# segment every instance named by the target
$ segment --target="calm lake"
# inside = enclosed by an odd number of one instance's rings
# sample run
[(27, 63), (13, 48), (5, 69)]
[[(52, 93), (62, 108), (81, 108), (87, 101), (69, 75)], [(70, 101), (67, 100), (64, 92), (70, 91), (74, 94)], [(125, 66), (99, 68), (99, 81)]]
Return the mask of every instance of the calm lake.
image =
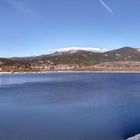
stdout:
[(140, 74), (108, 73), (49, 73), (47, 74), (27, 74), (5, 75), (0, 75), (0, 140), (123, 140), (140, 132)]

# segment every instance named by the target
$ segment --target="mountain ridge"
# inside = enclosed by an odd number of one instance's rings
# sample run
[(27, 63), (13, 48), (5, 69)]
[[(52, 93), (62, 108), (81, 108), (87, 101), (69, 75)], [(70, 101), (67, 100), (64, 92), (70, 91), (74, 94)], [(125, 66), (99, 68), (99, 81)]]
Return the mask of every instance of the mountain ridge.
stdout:
[(5, 58), (1, 58), (0, 61), (0, 71), (11, 71), (15, 72), (22, 71), (50, 71), (67, 71), (71, 70), (78, 71), (84, 71), (88, 70), (93, 71), (101, 71), (128, 70), (132, 71), (133, 69), (139, 72), (140, 68), (140, 52), (138, 48), (126, 47), (121, 47), (123, 48), (116, 49), (103, 52), (93, 52), (94, 48), (91, 52), (90, 49), (84, 50), (86, 49), (76, 49), (72, 52), (68, 49), (64, 51), (54, 52), (54, 53), (37, 56), (23, 57)]

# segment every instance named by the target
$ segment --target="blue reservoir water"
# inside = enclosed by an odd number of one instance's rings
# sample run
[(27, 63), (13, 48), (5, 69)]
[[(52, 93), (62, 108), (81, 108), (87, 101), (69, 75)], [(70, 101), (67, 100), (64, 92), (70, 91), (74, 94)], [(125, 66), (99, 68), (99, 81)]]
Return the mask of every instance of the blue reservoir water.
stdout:
[(6, 75), (0, 75), (0, 140), (123, 140), (140, 132), (140, 74), (102, 73), (49, 73), (47, 74), (28, 74)]

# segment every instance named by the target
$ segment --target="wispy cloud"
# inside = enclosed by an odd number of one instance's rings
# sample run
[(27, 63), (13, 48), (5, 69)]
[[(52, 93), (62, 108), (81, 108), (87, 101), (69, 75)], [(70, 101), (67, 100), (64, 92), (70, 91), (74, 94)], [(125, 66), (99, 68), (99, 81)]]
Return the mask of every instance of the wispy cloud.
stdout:
[(18, 12), (26, 14), (29, 14), (30, 16), (37, 17), (37, 15), (26, 5), (22, 2), (18, 0), (19, 1), (15, 0), (2, 0), (13, 8), (17, 10)]
[(99, 1), (102, 5), (110, 14), (114, 15), (114, 11), (102, 0), (99, 0)]

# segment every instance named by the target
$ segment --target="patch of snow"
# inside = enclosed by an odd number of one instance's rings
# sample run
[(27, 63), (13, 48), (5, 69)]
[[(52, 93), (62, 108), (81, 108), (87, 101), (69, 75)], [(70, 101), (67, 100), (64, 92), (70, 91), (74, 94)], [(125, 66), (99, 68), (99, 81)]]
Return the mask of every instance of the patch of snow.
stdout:
[(93, 48), (88, 48), (84, 47), (86, 48), (80, 47), (70, 47), (68, 48), (63, 48), (57, 49), (54, 51), (59, 53), (63, 52), (67, 52), (74, 53), (78, 51), (85, 51), (99, 53), (103, 53), (107, 51), (107, 49)]
[(139, 52), (140, 52), (140, 48), (135, 49)]
[(103, 55), (107, 57), (109, 55), (107, 54)]
[(121, 55), (119, 54), (114, 54), (118, 57), (121, 57)]

